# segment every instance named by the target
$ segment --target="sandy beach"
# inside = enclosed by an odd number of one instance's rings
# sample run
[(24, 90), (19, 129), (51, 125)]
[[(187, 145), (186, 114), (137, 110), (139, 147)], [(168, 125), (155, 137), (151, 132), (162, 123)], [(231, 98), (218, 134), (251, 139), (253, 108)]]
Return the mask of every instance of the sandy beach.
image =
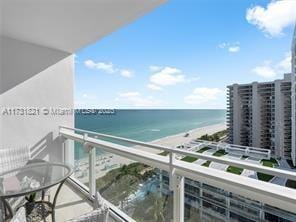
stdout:
[[(208, 134), (210, 135), (222, 130), (226, 129), (226, 123), (220, 123), (222, 124), (217, 124), (203, 127), (194, 129), (189, 131), (165, 137), (152, 141), (151, 143), (169, 147), (175, 147), (182, 144), (187, 143), (202, 136), (203, 135)], [(108, 172), (113, 169), (117, 168), (125, 164), (129, 164), (135, 161), (124, 158), (120, 156), (109, 153), (107, 153), (96, 157), (96, 167), (95, 165), (96, 178), (99, 178), (103, 176)], [(88, 170), (89, 172), (88, 158), (85, 158), (75, 162), (75, 175), (80, 181), (84, 182), (88, 182)], [(159, 153), (162, 151), (158, 150), (140, 146), (133, 146), (136, 148), (150, 152), (155, 153)], [(187, 136), (185, 137), (185, 133)]]
[[(165, 137), (154, 141), (152, 141), (152, 143), (165, 146), (172, 147), (186, 143), (187, 143), (202, 136), (203, 135), (208, 134), (210, 135), (222, 130), (226, 129), (226, 124), (224, 123), (220, 123), (222, 124), (217, 124), (203, 127), (194, 129), (187, 132), (183, 132), (179, 134), (174, 135)], [(186, 133), (190, 134), (186, 137), (184, 136)]]

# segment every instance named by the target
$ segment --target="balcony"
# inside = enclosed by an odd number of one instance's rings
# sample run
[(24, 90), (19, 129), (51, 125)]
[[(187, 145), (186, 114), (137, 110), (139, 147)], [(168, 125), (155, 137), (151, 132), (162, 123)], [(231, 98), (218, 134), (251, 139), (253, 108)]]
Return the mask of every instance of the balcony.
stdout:
[[(73, 187), (77, 190), (84, 191), (84, 198), (73, 191), (73, 201), (58, 205), (60, 215), (64, 215), (67, 210), (67, 205), (78, 205), (82, 201), (85, 207), (74, 212), (78, 214), (91, 209), (92, 201), (96, 192), (100, 191), (109, 204), (111, 213), (121, 216), (114, 221), (139, 221), (139, 206), (143, 221), (152, 221), (149, 209), (155, 209), (158, 200), (151, 201), (149, 195), (142, 200), (143, 188), (148, 184), (154, 188), (148, 192), (154, 192), (165, 200), (164, 212), (165, 219), (172, 218), (175, 222), (180, 222), (195, 218), (219, 218), (224, 221), (232, 221), (237, 216), (248, 218), (248, 213), (254, 214), (250, 215), (255, 220), (263, 220), (265, 216), (264, 206), (271, 206), (279, 209), (283, 217), (296, 218), (295, 212), (296, 208), (296, 190), (246, 177), (237, 175), (197, 164), (181, 161), (181, 156), (188, 156), (210, 162), (215, 162), (267, 174), (296, 180), (296, 173), (267, 167), (235, 159), (214, 156), (197, 152), (187, 151), (185, 149), (171, 148), (143, 142), (83, 130), (61, 127), (60, 136), (65, 139), (65, 153), (71, 153), (72, 147), (67, 145), (67, 141), (74, 141), (82, 145), (87, 154), (84, 165), (86, 174), (81, 177), (80, 171), (83, 166), (77, 167), (74, 176), (69, 182), (69, 187)], [(96, 148), (108, 153), (109, 157), (125, 159), (127, 165), (131, 163), (146, 165), (141, 169), (142, 175), (149, 172), (155, 172), (135, 187), (138, 189), (132, 195), (128, 195), (123, 202), (116, 193), (109, 194), (100, 187), (101, 174), (99, 169), (106, 169), (107, 164), (110, 168), (112, 164), (108, 159), (101, 160), (106, 164), (101, 168), (97, 165)], [(252, 211), (240, 214), (241, 209), (253, 209), (253, 203), (259, 203), (258, 215)], [(74, 189), (66, 187), (61, 196), (70, 196), (67, 192)], [(126, 192), (129, 186), (124, 186), (122, 190), (117, 190), (122, 194)], [(242, 203), (231, 198), (240, 196), (243, 201)], [(141, 198), (134, 201), (134, 197)], [(231, 205), (235, 201), (236, 205)]]

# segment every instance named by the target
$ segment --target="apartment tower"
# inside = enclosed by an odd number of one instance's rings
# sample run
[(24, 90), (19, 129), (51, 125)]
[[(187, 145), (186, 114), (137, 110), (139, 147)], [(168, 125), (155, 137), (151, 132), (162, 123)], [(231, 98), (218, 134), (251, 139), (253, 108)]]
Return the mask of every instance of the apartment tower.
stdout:
[(235, 84), (228, 86), (227, 99), (227, 115), (228, 137), (228, 142), (230, 143), (248, 146), (259, 147), (271, 150), (272, 154), (277, 158), (284, 158), (292, 160), (293, 164), (296, 165), (296, 99), (295, 95), (296, 57), (296, 27), (295, 27), (292, 44), (292, 68), (291, 73), (284, 74), (284, 78), (270, 82), (255, 82), (248, 84)]

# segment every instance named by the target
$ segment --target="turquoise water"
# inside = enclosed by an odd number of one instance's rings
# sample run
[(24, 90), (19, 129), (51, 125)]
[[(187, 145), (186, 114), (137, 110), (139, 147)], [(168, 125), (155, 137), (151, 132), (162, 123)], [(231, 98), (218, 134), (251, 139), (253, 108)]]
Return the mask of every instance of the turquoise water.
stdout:
[[(192, 129), (225, 122), (226, 110), (115, 110), (115, 114), (111, 115), (95, 115), (75, 114), (75, 127), (81, 129), (89, 130), (128, 138), (146, 142), (158, 139), (164, 137), (188, 131)], [(80, 158), (83, 153), (81, 153), (80, 145), (76, 145), (76, 158)]]

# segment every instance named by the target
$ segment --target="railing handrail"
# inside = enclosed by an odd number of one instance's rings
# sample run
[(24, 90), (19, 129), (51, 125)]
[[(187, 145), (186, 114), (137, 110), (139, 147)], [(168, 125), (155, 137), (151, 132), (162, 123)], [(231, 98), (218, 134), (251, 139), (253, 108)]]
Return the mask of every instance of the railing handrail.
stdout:
[(258, 172), (269, 174), (273, 176), (283, 177), (289, 179), (296, 181), (296, 172), (289, 171), (275, 168), (267, 167), (260, 165), (247, 162), (240, 160), (235, 160), (227, 158), (221, 157), (217, 157), (200, 153), (189, 151), (184, 150), (177, 148), (170, 148), (165, 146), (149, 143), (139, 141), (120, 137), (95, 132), (91, 131), (74, 128), (61, 126), (60, 129), (62, 128), (88, 134), (89, 135), (99, 136), (111, 139), (115, 139), (121, 141), (130, 143), (135, 145), (139, 145), (151, 148), (174, 153), (179, 155), (190, 156), (206, 160), (238, 167), (245, 169), (252, 170)]
[(188, 163), (183, 161), (175, 160), (171, 163), (170, 162), (169, 157), (155, 154), (132, 147), (128, 147), (121, 145), (90, 137), (66, 130), (60, 130), (60, 135), (66, 138), (81, 142), (90, 147), (97, 147), (111, 153), (161, 169), (169, 172), (173, 166), (174, 171), (174, 175), (180, 175), (181, 177), (188, 178), (202, 182), (249, 198), (273, 206), (292, 212), (296, 212), (296, 190), (277, 185), (256, 180), (250, 178), (229, 173), (216, 169), (203, 167), (196, 164)]

